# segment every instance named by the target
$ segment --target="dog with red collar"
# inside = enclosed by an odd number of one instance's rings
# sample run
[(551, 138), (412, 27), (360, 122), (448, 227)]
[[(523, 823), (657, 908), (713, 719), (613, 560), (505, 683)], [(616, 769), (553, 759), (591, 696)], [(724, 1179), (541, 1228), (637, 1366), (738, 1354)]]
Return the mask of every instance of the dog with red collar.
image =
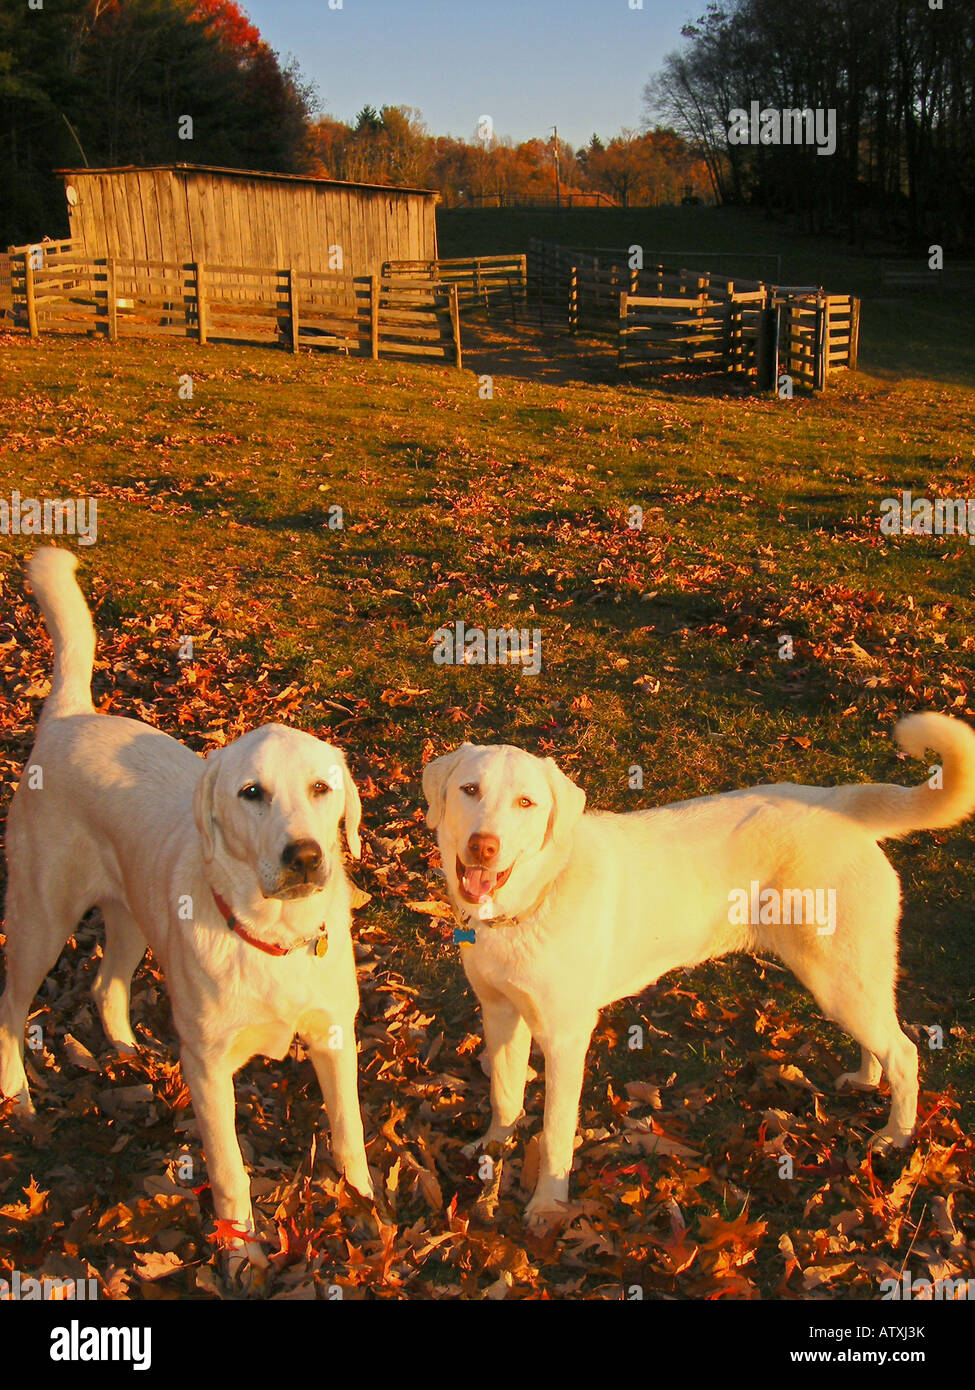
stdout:
[(27, 571), (54, 645), (53, 684), (41, 714), (34, 747), (11, 805), (7, 821), (6, 989), (0, 1004), (0, 1095), (15, 1098), (22, 1113), (34, 1113), (22, 1058), (26, 1021), (34, 995), (83, 915), (97, 905), (105, 920), (107, 945), (93, 990), (106, 1034), (117, 1050), (136, 1049), (128, 1011), (131, 978), (149, 944), (165, 973), (181, 1048), (181, 1063), (201, 1130), (216, 1217), (232, 1226), (253, 1263), (266, 1263), (254, 1233), (249, 1182), (236, 1136), (234, 1073), (255, 1055), (284, 1058), (296, 1034), (305, 1040), (323, 1090), (336, 1165), (361, 1194), (372, 1197), (357, 1091), (355, 1020), (359, 1004), (351, 930), (351, 891), (338, 841), (341, 821), (351, 857), (359, 858), (361, 802), (341, 751), (305, 733), (278, 725), (263, 726), (203, 759), (169, 736), (139, 721), (95, 713), (90, 696), (96, 632), (74, 575), (75, 557), (50, 546), (34, 554)]

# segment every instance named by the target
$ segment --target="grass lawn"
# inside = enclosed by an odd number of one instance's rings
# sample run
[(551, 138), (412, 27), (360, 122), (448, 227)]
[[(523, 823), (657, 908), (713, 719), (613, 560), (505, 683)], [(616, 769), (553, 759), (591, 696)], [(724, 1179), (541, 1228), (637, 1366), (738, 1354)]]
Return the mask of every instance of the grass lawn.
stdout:
[[(791, 403), (671, 382), (652, 386), (495, 375), (493, 400), (479, 398), (477, 349), (463, 370), (191, 344), (0, 340), (0, 495), (97, 497), (98, 545), (79, 551), (101, 638), (96, 704), (149, 720), (203, 751), (273, 717), (296, 723), (342, 744), (363, 792), (367, 850), (353, 877), (373, 897), (357, 916), (363, 974), (361, 1090), (372, 1164), (389, 1176), (398, 1229), (391, 1247), (366, 1232), (360, 1262), (345, 1253), (340, 1205), (321, 1200), (313, 1218), (330, 1277), (370, 1297), (481, 1296), (505, 1277), (512, 1297), (613, 1297), (635, 1282), (650, 1296), (877, 1296), (878, 1280), (908, 1264), (918, 1277), (950, 1250), (942, 1198), (960, 1230), (974, 1219), (969, 1140), (975, 1072), (975, 871), (970, 828), (916, 836), (889, 849), (904, 884), (900, 1017), (922, 1044), (921, 1140), (900, 1159), (864, 1163), (864, 1139), (884, 1121), (888, 1097), (834, 1095), (830, 1084), (856, 1051), (775, 963), (732, 960), (678, 973), (606, 1012), (593, 1044), (583, 1097), (577, 1219), (557, 1241), (529, 1241), (519, 1221), (524, 1139), (507, 1161), (495, 1226), (467, 1225), (480, 1184), (459, 1148), (484, 1124), (488, 1086), (476, 1064), (480, 1021), (444, 922), (407, 905), (437, 897), (434, 840), (421, 819), (420, 767), (461, 741), (506, 741), (555, 756), (599, 808), (626, 810), (763, 781), (921, 780), (927, 770), (897, 758), (889, 733), (899, 714), (926, 706), (975, 720), (973, 550), (963, 538), (880, 536), (879, 502), (901, 491), (975, 498), (972, 337), (949, 304), (906, 313), (904, 302), (864, 309), (863, 371)], [(139, 1064), (106, 1060), (87, 994), (100, 924), (86, 922), (38, 1000), (48, 1050), (34, 1058), (47, 1144), (6, 1131), (0, 1141), (0, 1203), (18, 1203), (30, 1176), (47, 1195), (29, 1221), (0, 1214), (0, 1243), (27, 1269), (67, 1252), (134, 1297), (212, 1296), (205, 1198), (171, 1191), (175, 1121), (188, 1112), (171, 1068), (176, 1046), (157, 970), (142, 966), (133, 1017), (165, 1046)], [(307, 1149), (316, 1103), (310, 1065), (296, 1046), (297, 1063), (254, 1063), (239, 1077), (244, 1137), (262, 1213), (292, 1240), (272, 1276), (284, 1290), (322, 1277), (297, 1237), (311, 1219), (293, 1175)], [(0, 559), (1, 810), (29, 747), (49, 667), (22, 584), (28, 538), (4, 538)], [(430, 658), (435, 629), (461, 618), (469, 625), (542, 628), (543, 669), (439, 667)], [(109, 1110), (113, 1078), (152, 1084), (151, 1117)], [(441, 228), (441, 254), (483, 251), (474, 214)], [(180, 1269), (156, 1283), (139, 1280), (134, 1256), (175, 1249)], [(851, 258), (824, 250), (830, 289), (856, 289)], [(65, 1032), (96, 1054), (95, 1070), (73, 1065)], [(541, 1082), (529, 1086), (529, 1137), (540, 1125)], [(510, 246), (495, 234), (491, 250), (524, 249), (524, 230), (513, 214)], [(650, 1113), (668, 1142), (663, 1149), (632, 1122)], [(811, 248), (795, 243), (796, 274), (808, 272)], [(795, 1177), (779, 1177), (779, 1150), (795, 1157)], [(195, 661), (179, 661), (183, 637), (194, 637)], [(627, 527), (631, 506), (643, 508), (643, 530)], [(192, 374), (193, 399), (177, 394), (183, 373)], [(779, 659), (781, 635), (793, 638), (793, 659)], [(644, 1049), (628, 1046), (632, 1025), (644, 1029)], [(628, 787), (632, 765), (642, 767), (643, 790)]]

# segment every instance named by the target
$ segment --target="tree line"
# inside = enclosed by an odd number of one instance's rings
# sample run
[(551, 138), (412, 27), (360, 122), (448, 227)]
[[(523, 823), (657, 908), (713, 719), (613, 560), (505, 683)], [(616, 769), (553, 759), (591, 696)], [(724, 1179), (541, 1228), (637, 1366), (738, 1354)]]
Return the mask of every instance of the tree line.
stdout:
[[(782, 6), (778, 0), (730, 0), (710, 4), (701, 19), (683, 29), (684, 46), (670, 55), (644, 92), (648, 117), (667, 121), (700, 151), (707, 164), (715, 196), (722, 202), (749, 203), (800, 217), (811, 232), (838, 231), (860, 242), (879, 236), (921, 246), (931, 243), (958, 248), (975, 243), (975, 5), (957, 0), (803, 0), (799, 6)], [(753, 101), (762, 109), (835, 111), (836, 149), (821, 156), (812, 145), (729, 142), (731, 112), (749, 110)]]
[(292, 171), (300, 164), (316, 95), (294, 67), (284, 66), (232, 0), (44, 0), (43, 9), (4, 3), (0, 19), (0, 245), (19, 244), (40, 234), (65, 235), (67, 228), (63, 186), (51, 173), (54, 168), (184, 162)]
[(619, 204), (672, 202), (711, 196), (706, 165), (685, 139), (668, 130), (622, 133), (604, 143), (596, 136), (578, 152), (562, 141), (536, 139), (518, 143), (479, 128), (466, 139), (430, 135), (416, 110), (403, 106), (366, 107), (348, 124), (320, 113), (318, 93), (293, 63), (284, 66), (234, 0), (43, 0), (42, 9), (30, 9), (26, 2), (0, 7), (0, 246), (68, 232), (63, 187), (52, 169), (183, 162), (434, 188), (447, 206), (555, 198), (557, 163), (559, 186), (567, 195), (594, 191)]
[[(431, 135), (411, 106), (365, 106), (349, 123), (321, 113), (318, 93), (294, 64), (283, 64), (234, 0), (44, 0), (40, 9), (6, 3), (0, 10), (0, 246), (67, 231), (63, 190), (53, 168), (184, 162), (434, 188), (447, 206), (507, 205), (590, 194), (624, 207), (694, 200), (757, 204), (772, 214), (798, 215), (811, 231), (841, 231), (862, 242), (873, 235), (958, 248), (975, 243), (975, 5), (957, 0), (805, 0), (796, 8), (771, 0), (714, 0), (646, 87), (646, 129), (591, 140), (579, 150), (556, 138), (514, 142), (480, 126), (464, 138)], [(819, 154), (815, 146), (729, 139), (733, 112), (753, 108), (835, 113), (835, 149)]]
[(582, 194), (605, 194), (605, 201), (622, 206), (680, 202), (685, 197), (708, 198), (710, 191), (706, 165), (689, 143), (670, 130), (624, 131), (605, 143), (594, 133), (588, 145), (577, 150), (562, 139), (516, 141), (499, 137), (488, 127), (473, 131), (469, 139), (429, 135), (418, 111), (409, 107), (365, 107), (349, 125), (325, 116), (309, 127), (307, 150), (309, 167), (314, 173), (353, 180), (428, 187), (437, 190), (447, 207), (554, 200), (558, 192), (567, 199)]

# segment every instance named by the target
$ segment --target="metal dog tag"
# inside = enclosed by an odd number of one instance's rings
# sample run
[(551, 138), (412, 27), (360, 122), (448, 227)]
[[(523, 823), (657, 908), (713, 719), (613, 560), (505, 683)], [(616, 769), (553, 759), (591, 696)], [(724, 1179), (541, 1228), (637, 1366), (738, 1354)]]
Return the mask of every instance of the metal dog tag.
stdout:
[(328, 949), (328, 940), (327, 935), (322, 934), (315, 943), (315, 955), (318, 957), (324, 957)]

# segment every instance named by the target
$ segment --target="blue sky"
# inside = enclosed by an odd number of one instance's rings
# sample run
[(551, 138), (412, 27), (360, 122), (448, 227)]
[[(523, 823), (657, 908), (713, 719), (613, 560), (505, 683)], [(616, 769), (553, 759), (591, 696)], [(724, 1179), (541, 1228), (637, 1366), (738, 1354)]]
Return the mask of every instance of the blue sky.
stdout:
[(521, 140), (534, 135), (546, 137), (553, 124), (574, 147), (586, 142), (593, 131), (612, 136), (623, 126), (638, 128), (643, 120), (642, 89), (664, 54), (679, 45), (681, 25), (703, 13), (707, 0), (643, 0), (643, 10), (630, 10), (628, 0), (399, 0), (342, 0), (342, 10), (330, 10), (328, 0), (239, 0), (268, 43), (283, 56), (295, 55), (305, 74), (317, 83), (325, 110), (346, 121), (367, 103), (417, 106), (432, 133), (471, 137), (480, 116), (491, 115), (497, 134)]

